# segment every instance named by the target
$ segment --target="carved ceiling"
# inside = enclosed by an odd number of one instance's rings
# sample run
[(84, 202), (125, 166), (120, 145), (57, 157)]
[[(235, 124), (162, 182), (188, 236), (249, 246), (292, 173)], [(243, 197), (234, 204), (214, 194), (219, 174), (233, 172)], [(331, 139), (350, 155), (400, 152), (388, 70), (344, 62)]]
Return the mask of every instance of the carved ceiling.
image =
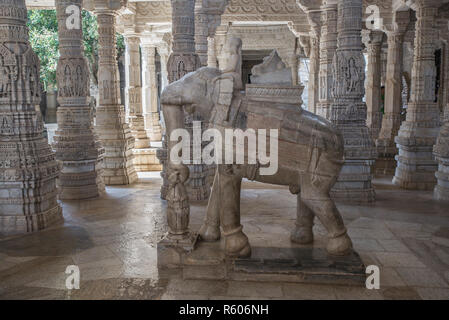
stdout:
[[(268, 25), (278, 23), (288, 23), (291, 31), (297, 36), (309, 35), (310, 31), (319, 32), (320, 24), (319, 13), (316, 12), (322, 3), (335, 1), (339, 0), (222, 0), (229, 1), (221, 20), (222, 26), (231, 23), (253, 25)], [(92, 10), (98, 7), (110, 7), (120, 11), (121, 16), (118, 27), (119, 32), (136, 33), (166, 30), (171, 25), (171, 5), (169, 0), (160, 1), (130, 0), (84, 0), (85, 9)], [(410, 9), (410, 3), (414, 1), (396, 0), (364, 0), (364, 20), (369, 19), (373, 12), (368, 9), (374, 7), (379, 9), (382, 20), (381, 30), (385, 31), (393, 29), (393, 11), (402, 11)], [(54, 0), (26, 0), (27, 5), (31, 8), (49, 8), (54, 7)], [(219, 0), (202, 0), (210, 2), (214, 6)], [(449, 0), (440, 0), (442, 5), (449, 2)]]

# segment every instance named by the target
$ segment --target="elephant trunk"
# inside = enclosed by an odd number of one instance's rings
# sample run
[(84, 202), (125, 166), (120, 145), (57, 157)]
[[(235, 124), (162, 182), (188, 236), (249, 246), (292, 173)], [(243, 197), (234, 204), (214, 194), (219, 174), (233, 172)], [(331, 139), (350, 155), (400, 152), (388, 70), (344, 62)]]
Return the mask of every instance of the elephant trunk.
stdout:
[(168, 163), (170, 164), (171, 159), (170, 158), (170, 154), (173, 146), (177, 144), (177, 141), (171, 141), (170, 137), (174, 130), (184, 128), (184, 114), (183, 110), (182, 105), (174, 104), (170, 104), (162, 103), (162, 110), (164, 117), (165, 122), (167, 139), (168, 151)]

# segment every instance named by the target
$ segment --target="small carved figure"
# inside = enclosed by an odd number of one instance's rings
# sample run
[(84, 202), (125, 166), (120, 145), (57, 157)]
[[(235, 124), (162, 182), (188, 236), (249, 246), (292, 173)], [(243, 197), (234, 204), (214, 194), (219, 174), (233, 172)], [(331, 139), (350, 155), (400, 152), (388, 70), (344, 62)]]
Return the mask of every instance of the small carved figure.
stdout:
[(80, 65), (77, 65), (76, 70), (76, 74), (75, 85), (76, 93), (74, 93), (78, 96), (82, 96), (84, 94), (83, 89), (83, 74), (82, 69)]
[(167, 210), (167, 217), (169, 229), (169, 234), (172, 236), (181, 235), (185, 234), (188, 230), (190, 211), (188, 196), (184, 183), (188, 177), (188, 167), (182, 166), (172, 166), (169, 168), (168, 179), (169, 185), (166, 197), (168, 207)]
[(8, 68), (4, 66), (0, 66), (0, 96), (1, 98), (9, 96), (8, 95), (10, 83), (10, 79), (9, 75)]
[(231, 37), (227, 39), (226, 43), (223, 49), (223, 53), (226, 57), (224, 66), (222, 69), (222, 74), (216, 79), (233, 78), (233, 86), (235, 90), (239, 90), (243, 89), (243, 85), (241, 77), (241, 71), (242, 59), (241, 54), (242, 42), (240, 38)]
[(218, 82), (218, 90), (219, 94), (218, 99), (218, 103), (219, 107), (215, 110), (214, 115), (212, 120), (216, 123), (225, 123), (229, 121), (229, 116), (234, 90), (243, 90), (243, 85), (241, 77), (241, 66), (242, 60), (241, 53), (242, 41), (238, 38), (231, 37), (227, 39), (225, 46), (223, 49), (223, 53), (226, 57), (225, 64), (221, 74), (212, 80), (213, 85)]

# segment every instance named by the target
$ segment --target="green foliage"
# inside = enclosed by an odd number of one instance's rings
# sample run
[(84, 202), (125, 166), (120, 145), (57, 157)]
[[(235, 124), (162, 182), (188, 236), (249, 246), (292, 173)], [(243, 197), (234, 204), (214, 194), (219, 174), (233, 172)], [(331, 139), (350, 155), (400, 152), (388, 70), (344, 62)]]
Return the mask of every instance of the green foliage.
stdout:
[(30, 41), (34, 50), (40, 59), (41, 66), (40, 75), (45, 91), (48, 86), (56, 86), (56, 69), (59, 56), (59, 43), (57, 31), (57, 19), (55, 10), (28, 10), (28, 22)]
[(98, 68), (98, 25), (96, 16), (92, 14), (87, 11), (83, 10), (82, 13), (82, 18), (83, 38), (85, 55), (89, 63), (91, 72), (91, 78), (96, 85), (98, 82), (97, 78)]
[[(56, 14), (56, 10), (28, 10), (28, 25), (31, 45), (38, 56), (40, 60), (41, 64), (40, 76), (45, 90), (49, 87), (56, 87), (56, 69), (59, 56), (58, 23)], [(84, 52), (90, 66), (92, 81), (97, 85), (98, 61), (98, 25), (96, 16), (87, 11), (83, 10), (82, 13), (83, 23), (82, 21)], [(125, 49), (123, 36), (117, 34), (117, 43), (118, 55), (122, 54)]]

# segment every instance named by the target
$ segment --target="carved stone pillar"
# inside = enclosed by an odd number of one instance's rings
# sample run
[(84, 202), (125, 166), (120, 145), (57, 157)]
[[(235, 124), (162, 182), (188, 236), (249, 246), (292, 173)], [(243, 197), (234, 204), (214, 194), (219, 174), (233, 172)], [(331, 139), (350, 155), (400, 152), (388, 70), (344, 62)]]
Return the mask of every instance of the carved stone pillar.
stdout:
[(195, 44), (196, 52), (200, 60), (202, 66), (208, 66), (209, 46), (209, 39), (215, 37), (216, 28), (221, 24), (221, 17), (228, 3), (228, 0), (217, 1), (203, 0), (196, 0), (195, 17)]
[(39, 110), (40, 97), (39, 60), (28, 42), (27, 11), (24, 0), (0, 0), (0, 156), (0, 231), (5, 234), (38, 231), (62, 219), (62, 211), (57, 201), (56, 180), (60, 170), (53, 153), (43, 133), (43, 123), (41, 114)]
[(208, 40), (208, 55), (207, 66), (209, 67), (216, 68), (218, 67), (217, 62), (216, 52), (215, 41), (215, 37), (209, 37)]
[(381, 86), (385, 86), (386, 85), (387, 73), (388, 55), (388, 50), (384, 50), (382, 47), (381, 51), (380, 56), (381, 54)]
[(160, 117), (158, 109), (158, 94), (157, 79), (155, 59), (156, 59), (156, 48), (154, 45), (142, 43), (143, 89), (143, 102), (146, 128), (151, 141), (162, 141), (162, 132), (160, 122)]
[(434, 189), (434, 199), (440, 200), (449, 201), (449, 91), (447, 87), (448, 83), (447, 80), (449, 76), (449, 37), (448, 32), (444, 33), (447, 25), (447, 20), (446, 22), (440, 30), (440, 35), (443, 39), (445, 43), (444, 50), (444, 59), (445, 73), (442, 79), (446, 79), (446, 84), (444, 92), (446, 103), (446, 107), (444, 111), (443, 123), (438, 136), (436, 144), (433, 149), (435, 157), (438, 162), (438, 170), (436, 173), (437, 183)]
[(330, 115), (330, 106), (333, 101), (332, 92), (333, 77), (332, 68), (333, 59), (337, 46), (337, 21), (338, 11), (337, 0), (333, 1), (325, 1), (323, 4), (321, 14), (321, 26), (320, 49), (319, 83), (319, 102), (317, 105), (317, 114), (329, 120)]
[(319, 58), (320, 60), (319, 53), (319, 38), (316, 36), (310, 36), (310, 44), (309, 69), (308, 95), (308, 110), (311, 112), (316, 113), (316, 106), (318, 102), (319, 92), (319, 64), (320, 66)]
[(171, 0), (172, 8), (172, 27), (173, 45), (172, 52), (167, 63), (169, 82), (173, 82), (181, 78), (186, 74), (194, 71), (201, 66), (201, 63), (198, 56), (195, 51), (195, 43), (194, 39), (195, 29), (195, 17), (194, 10), (195, 0)]
[(298, 56), (295, 51), (290, 58), (290, 67), (292, 71), (292, 84), (293, 86), (297, 86), (299, 81), (298, 74), (299, 70), (298, 69), (298, 62), (299, 56)]
[(365, 35), (365, 44), (368, 54), (368, 62), (366, 88), (367, 122), (366, 123), (371, 132), (372, 138), (375, 139), (378, 137), (381, 126), (382, 119), (381, 106), (381, 74), (382, 70), (381, 57), (381, 49), (383, 37), (383, 32), (379, 31), (368, 31)]
[(438, 161), (438, 170), (435, 174), (437, 179), (437, 183), (434, 189), (434, 198), (438, 200), (442, 200), (447, 201), (449, 200), (449, 104), (448, 104), (445, 111), (444, 120), (443, 126), (441, 128), (435, 145), (433, 150), (437, 161)]
[(119, 78), (117, 61), (116, 40), (116, 30), (115, 26), (116, 18), (116, 12), (104, 9), (106, 10), (96, 10), (98, 21), (99, 45), (99, 69), (98, 73), (99, 93), (99, 101), (96, 113), (96, 130), (105, 149), (104, 164), (104, 181), (106, 185), (113, 185), (128, 184), (133, 182), (137, 179), (137, 175), (133, 165), (133, 155), (132, 151), (135, 140), (131, 133), (129, 126), (125, 121), (125, 111), (120, 98)]
[(376, 141), (378, 156), (376, 163), (376, 174), (385, 175), (394, 175), (396, 164), (395, 157), (397, 150), (394, 139), (398, 132), (401, 124), (402, 90), (403, 48), (403, 38), (410, 20), (410, 12), (397, 12), (394, 17), (395, 21), (394, 25), (396, 26), (394, 30), (387, 33), (388, 48), (387, 53), (387, 63), (385, 77), (384, 116), (383, 114), (380, 133)]
[[(59, 106), (57, 113), (58, 128), (55, 133), (54, 140), (54, 148), (56, 152), (56, 158), (62, 162), (62, 169), (58, 179), (59, 197), (64, 200), (77, 199), (75, 200), (97, 197), (104, 191), (104, 184), (102, 176), (103, 156), (104, 150), (94, 132), (89, 88), (90, 82), (88, 64), (83, 52), (81, 20), (82, 22), (81, 12), (82, 0), (56, 0), (56, 6), (58, 21), (59, 48), (60, 56), (57, 68), (58, 98)], [(73, 26), (67, 23), (71, 12), (66, 13), (69, 6), (78, 7), (78, 17)]]
[(366, 125), (366, 106), (363, 100), (365, 90), (364, 86), (365, 78), (365, 62), (362, 50), (361, 30), (362, 26), (362, 0), (341, 0), (338, 5), (338, 44), (333, 63), (334, 76), (333, 92), (334, 100), (331, 106), (330, 120), (341, 130), (345, 143), (345, 161), (339, 177), (331, 193), (335, 199), (353, 202), (369, 202), (374, 201), (375, 195), (371, 182), (371, 168), (375, 161), (376, 153), (370, 132)]
[(126, 49), (125, 54), (125, 72), (126, 84), (125, 93), (127, 101), (126, 102), (126, 106), (128, 109), (128, 120), (131, 132), (135, 139), (134, 148), (139, 149), (148, 148), (150, 144), (150, 140), (146, 134), (144, 120), (142, 104), (142, 89), (140, 47), (140, 37), (129, 36), (125, 38)]
[(384, 113), (382, 120), (381, 129), (376, 144), (379, 158), (376, 163), (376, 174), (385, 174), (389, 175), (394, 173), (396, 165), (394, 158), (397, 153), (397, 149), (395, 144), (394, 139), (398, 132), (401, 124), (401, 109), (402, 101), (401, 97), (402, 91), (402, 59), (403, 33), (393, 32), (387, 32), (388, 42), (388, 52), (386, 78), (384, 105)]
[(168, 72), (167, 67), (168, 59), (169, 55), (168, 50), (161, 50), (160, 46), (159, 48), (158, 46), (158, 52), (160, 57), (161, 71), (161, 90), (163, 90), (168, 84), (169, 83), (168, 78)]
[(208, 26), (208, 16), (200, 7), (195, 13), (195, 49), (198, 56), (200, 60), (201, 66), (207, 66), (208, 58), (208, 37), (209, 33)]
[[(162, 148), (158, 148), (156, 151), (156, 156), (162, 166), (162, 169), (160, 174), (162, 178), (163, 182), (161, 188), (160, 194), (162, 199), (166, 200), (166, 196), (168, 191), (168, 183), (166, 173), (167, 175), (167, 162), (168, 158), (167, 149), (168, 148), (167, 144), (166, 129), (163, 117), (160, 122), (162, 130)], [(168, 50), (161, 52), (158, 47), (158, 53), (160, 54), (161, 68), (161, 87), (162, 85), (161, 92), (168, 84), (168, 72), (167, 68), (168, 58)], [(162, 111), (159, 116), (163, 116)]]
[[(194, 71), (202, 65), (198, 56), (195, 52), (195, 43), (194, 39), (195, 25), (195, 14), (194, 10), (195, 0), (171, 0), (172, 6), (172, 23), (173, 49), (167, 64), (169, 82), (176, 81), (188, 73)], [(202, 164), (197, 165), (189, 165), (190, 177), (186, 184), (187, 192), (190, 200), (203, 200), (208, 198), (210, 191), (210, 187), (206, 181), (209, 173), (207, 165)], [(168, 190), (167, 169), (167, 160), (168, 158), (166, 149), (168, 137), (164, 137), (163, 142), (163, 148), (158, 153), (158, 157), (165, 168), (161, 174), (163, 178), (163, 184), (161, 188), (161, 198), (165, 199)], [(187, 130), (192, 130), (192, 126), (193, 120), (203, 120), (192, 117), (186, 120), (185, 126)]]
[(397, 165), (393, 183), (403, 188), (409, 189), (430, 190), (434, 188), (436, 180), (435, 175), (437, 164), (434, 159), (432, 152), (440, 127), (440, 113), (435, 98), (436, 76), (435, 53), (436, 43), (438, 39), (438, 33), (435, 27), (436, 16), (440, 2), (435, 0), (418, 0), (416, 4), (416, 13), (417, 19), (416, 23), (415, 42), (411, 87), (411, 98), (408, 106), (406, 120), (402, 124), (395, 140), (400, 153), (396, 156)]
[[(201, 170), (203, 166), (187, 166), (183, 164), (175, 164), (170, 162), (170, 151), (175, 142), (170, 140), (170, 135), (173, 129), (178, 129), (183, 123), (182, 119), (177, 119), (175, 127), (174, 122), (166, 122), (166, 135), (163, 140), (164, 144), (163, 152), (159, 151), (160, 155), (164, 155), (164, 159), (163, 163), (164, 169), (161, 175), (163, 178), (163, 185), (161, 189), (161, 197), (167, 200), (167, 218), (169, 230), (168, 235), (159, 244), (163, 246), (174, 246), (188, 250), (192, 250), (196, 241), (196, 235), (189, 231), (189, 200), (198, 200), (198, 191), (205, 188), (204, 184), (201, 180), (202, 176), (208, 173)], [(194, 32), (195, 34), (195, 11), (194, 13), (195, 0), (171, 0), (172, 10), (172, 22), (173, 50), (169, 58), (167, 66), (168, 69), (169, 81), (173, 82), (181, 78), (186, 74), (194, 71), (201, 66), (200, 60), (195, 51)], [(184, 120), (185, 128), (189, 129), (189, 121)], [(186, 182), (187, 178), (193, 174), (194, 176)], [(170, 111), (164, 111), (165, 114)]]

